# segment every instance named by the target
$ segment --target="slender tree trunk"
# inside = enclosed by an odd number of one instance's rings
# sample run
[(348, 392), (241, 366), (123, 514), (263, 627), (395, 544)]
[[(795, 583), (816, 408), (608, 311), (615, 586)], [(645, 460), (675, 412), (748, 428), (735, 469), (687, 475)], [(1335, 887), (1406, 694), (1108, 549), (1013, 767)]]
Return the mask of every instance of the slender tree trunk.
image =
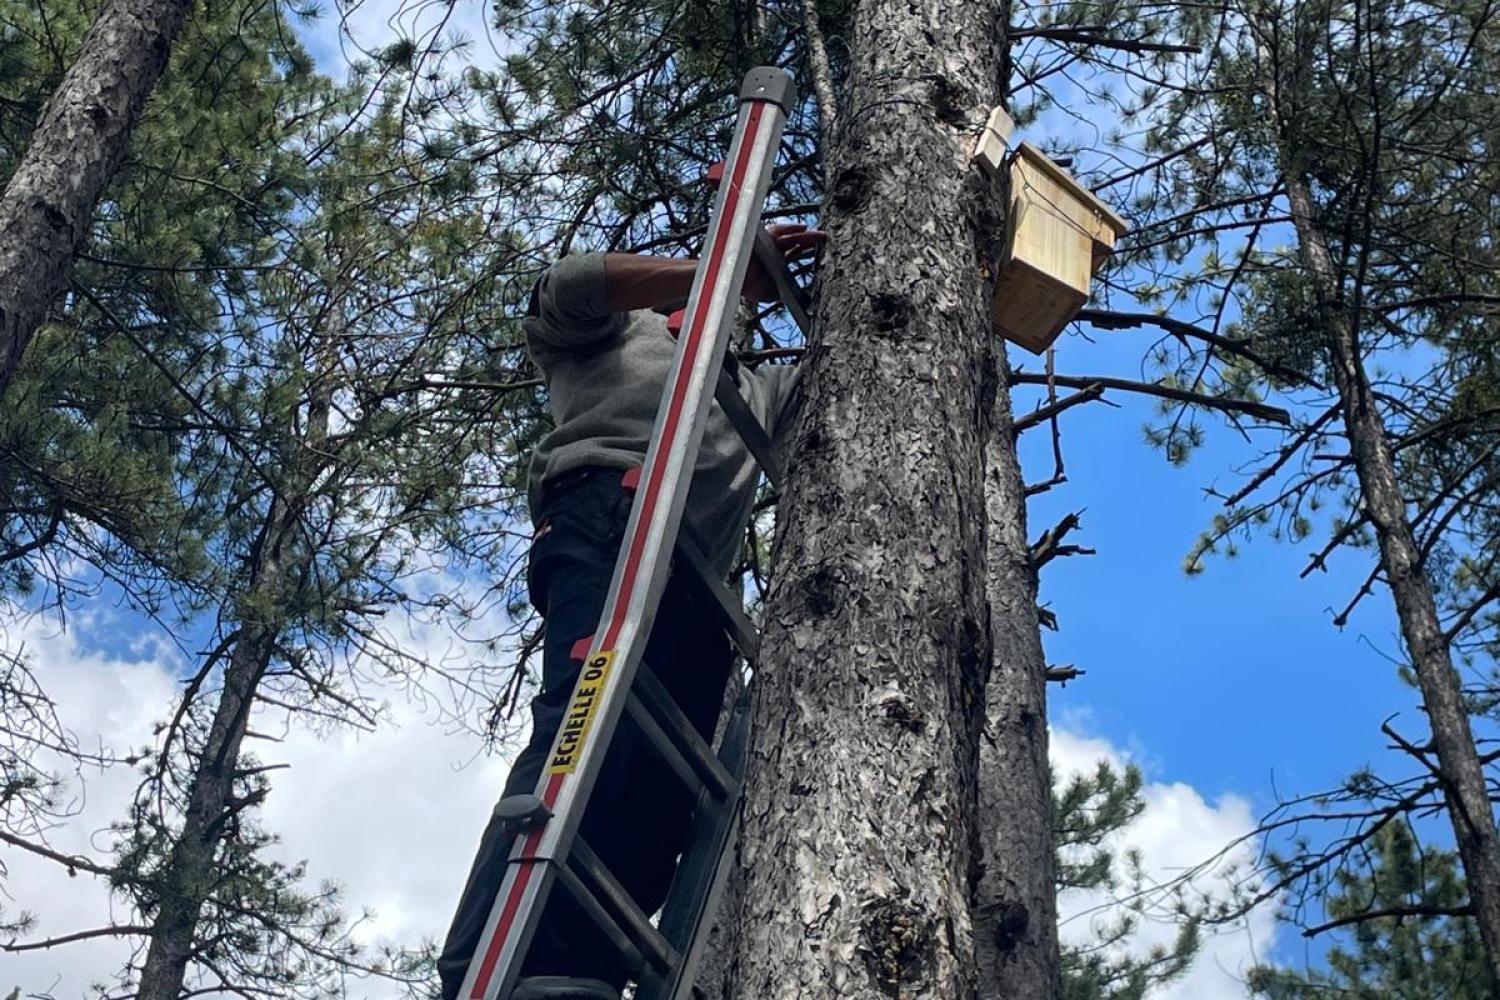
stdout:
[(1339, 302), (1336, 272), (1309, 188), (1295, 168), (1282, 170), (1304, 261), (1311, 275), (1326, 332), (1330, 361), (1365, 509), (1376, 533), (1383, 570), (1394, 599), (1402, 635), (1415, 671), (1432, 732), (1432, 743), (1475, 917), (1484, 943), (1493, 986), (1500, 987), (1500, 840), (1461, 685), (1408, 514), (1382, 417), (1377, 410), (1354, 329)]
[(807, 61), (812, 89), (818, 109), (820, 135), (825, 139), (831, 137), (837, 125), (837, 101), (834, 90), (832, 71), (818, 9), (818, 0), (802, 0), (803, 26), (804, 43), (807, 51)]
[(997, 232), (994, 191), (967, 157), (986, 109), (997, 102), (1003, 38), (997, 4), (988, 0), (864, 0), (852, 14), (851, 60), (838, 131), (830, 145), (829, 248), (820, 274), (819, 333), (804, 367), (804, 391), (756, 686), (755, 732), (740, 848), (745, 880), (736, 905), (732, 1000), (965, 1000), (976, 995), (971, 913), (978, 745), (984, 681), (991, 659), (985, 585), (983, 464), (994, 378), (985, 270)]
[[(986, 730), (980, 747), (979, 822), (984, 863), (975, 898), (975, 944), (979, 965), (979, 995), (986, 1000), (1054, 1000), (1060, 994), (1060, 963), (1057, 925), (1054, 842), (1046, 705), (1046, 668), (1036, 607), (1036, 577), (1029, 554), (1024, 483), (1014, 447), (1009, 390), (1001, 376), (994, 406), (994, 429), (989, 442), (985, 484), (991, 634), (994, 645), (993, 666), (986, 693)], [(1003, 376), (1006, 362), (1002, 353), (998, 365)]]
[[(1057, 919), (1052, 785), (1048, 746), (1045, 660), (1037, 611), (1037, 577), (1030, 558), (1025, 487), (1016, 449), (1004, 342), (996, 341), (996, 384), (985, 465), (986, 553), (993, 660), (986, 692), (985, 729), (980, 747), (979, 822), (982, 868), (975, 896), (975, 937), (980, 997), (984, 1000), (1056, 1000), (1061, 991)], [(999, 78), (1005, 86), (1011, 78), (1010, 47), (1006, 45)], [(1001, 24), (1009, 30), (1012, 0), (1002, 0)], [(1003, 204), (1010, 202), (1008, 184)]]
[(280, 494), (272, 504), (256, 554), (253, 576), (238, 612), (241, 633), (234, 643), (224, 672), (222, 689), (207, 737), (195, 764), (187, 809), (161, 878), (160, 904), (151, 922), (151, 937), (135, 1000), (176, 1000), (181, 995), (187, 968), (193, 958), (198, 921), (215, 883), (216, 857), (230, 814), (241, 806), (234, 797), (234, 783), (240, 762), (240, 754), (256, 692), (271, 658), (282, 627), (277, 614), (287, 574), (284, 547), (295, 537), (300, 507)]
[(54, 297), (65, 287), (73, 255), (87, 232), (96, 203), (124, 157), (129, 139), (144, 105), (167, 62), (170, 47), (191, 6), (191, 0), (110, 0), (102, 9), (82, 45), (80, 53), (45, 106), (24, 157), (0, 199), (0, 365), (0, 397), (5, 392), (23, 353)]
[[(184, 820), (161, 879), (161, 903), (151, 922), (151, 939), (138, 987), (137, 1000), (176, 1000), (181, 996), (186, 970), (194, 954), (195, 935), (201, 911), (213, 888), (217, 849), (222, 839), (227, 812), (234, 805), (233, 786), (254, 695), (270, 659), (277, 633), (272, 626), (259, 622), (242, 626), (245, 631), (235, 644), (224, 675), (223, 688), (202, 754), (196, 766)], [(267, 585), (278, 584), (282, 573), (273, 556), (261, 564), (262, 578)]]
[(1257, 82), (1282, 138), (1280, 170), (1305, 267), (1309, 273), (1326, 340), (1328, 356), (1364, 506), (1377, 537), (1383, 572), (1391, 589), (1404, 642), (1412, 662), (1432, 733), (1432, 746), (1475, 917), (1484, 943), (1492, 990), (1500, 991), (1500, 837), (1457, 672), (1407, 510), (1382, 417), (1377, 408), (1360, 351), (1358, 333), (1344, 308), (1338, 272), (1297, 149), (1289, 147), (1288, 138), (1299, 133), (1284, 117), (1274, 58), (1267, 47), (1277, 35), (1264, 20), (1251, 17), (1251, 26), (1258, 40), (1260, 72)]

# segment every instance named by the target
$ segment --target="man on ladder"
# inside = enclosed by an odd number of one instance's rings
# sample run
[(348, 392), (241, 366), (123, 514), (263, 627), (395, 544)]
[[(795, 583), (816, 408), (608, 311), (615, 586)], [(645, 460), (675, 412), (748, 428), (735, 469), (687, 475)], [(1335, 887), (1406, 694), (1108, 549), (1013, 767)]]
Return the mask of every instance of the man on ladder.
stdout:
[[(546, 619), (541, 692), (534, 702), (532, 738), (513, 765), (504, 796), (520, 796), (536, 787), (580, 674), (575, 645), (589, 637), (599, 620), (632, 502), (624, 478), (643, 463), (676, 347), (660, 309), (687, 299), (697, 261), (617, 254), (584, 254), (561, 259), (544, 273), (532, 295), (526, 326), (529, 351), (545, 377), (556, 426), (535, 449), (529, 470), (529, 499), (535, 531), (527, 572), (531, 601)], [(693, 799), (646, 744), (641, 731), (626, 718), (615, 733), (579, 831), (647, 915), (661, 907), (686, 835)], [(719, 618), (691, 574), (674, 572), (664, 592), (646, 649), (645, 660), (702, 737), (711, 738), (732, 663), (732, 650)], [(617, 1000), (629, 974), (617, 952), (567, 892), (549, 896), (512, 1000)], [(731, 571), (753, 506), (757, 466), (725, 414), (716, 407), (708, 417), (685, 512), (720, 580)], [(485, 831), (439, 962), (444, 1000), (455, 1000), (502, 882), (515, 836), (496, 816)], [(796, 371), (786, 366), (764, 366), (754, 371), (731, 369), (741, 397), (775, 442), (788, 428)], [(786, 262), (812, 254), (827, 237), (803, 225), (771, 228), (775, 250)], [(772, 274), (757, 262), (747, 272), (742, 296), (754, 303), (780, 297)]]

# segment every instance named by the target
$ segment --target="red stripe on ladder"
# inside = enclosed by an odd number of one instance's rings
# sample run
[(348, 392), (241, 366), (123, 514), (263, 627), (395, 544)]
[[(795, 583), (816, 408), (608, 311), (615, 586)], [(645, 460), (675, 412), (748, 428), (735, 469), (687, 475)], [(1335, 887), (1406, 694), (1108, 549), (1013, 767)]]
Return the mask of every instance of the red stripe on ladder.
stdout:
[[(656, 453), (658, 457), (669, 452), (679, 431), (690, 376), (701, 345), (713, 287), (721, 269), (728, 237), (762, 119), (765, 103), (753, 100), (750, 105), (744, 137), (729, 182), (704, 273), (703, 294), (686, 328), (685, 356), (666, 408), (668, 415)], [(610, 649), (618, 638), (639, 576), (640, 561), (650, 520), (659, 496), (666, 463), (661, 460), (654, 462), (648, 474), (637, 530), (628, 541), (628, 557), (612, 615), (599, 648)], [(539, 862), (522, 861), (493, 933), (485, 948), (470, 1000), (484, 1000), (505, 942), (513, 929), (521, 901)], [(548, 808), (555, 804), (567, 775), (551, 774), (542, 797)], [(541, 840), (543, 829), (532, 830), (523, 845), (523, 853), (531, 854)]]

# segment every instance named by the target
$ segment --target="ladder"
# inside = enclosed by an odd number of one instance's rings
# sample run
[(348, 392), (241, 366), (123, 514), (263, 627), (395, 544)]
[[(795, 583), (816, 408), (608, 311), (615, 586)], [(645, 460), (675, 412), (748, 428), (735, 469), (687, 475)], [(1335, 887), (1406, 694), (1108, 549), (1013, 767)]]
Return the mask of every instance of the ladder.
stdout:
[[(627, 474), (625, 485), (634, 490), (633, 505), (598, 628), (574, 653), (583, 663), (566, 718), (534, 794), (508, 797), (495, 810), (517, 832), (507, 871), (461, 988), (460, 1000), (509, 1000), (549, 894), (559, 887), (571, 894), (633, 969), (637, 1000), (687, 1000), (732, 853), (749, 728), (748, 700), (742, 696), (731, 710), (717, 753), (695, 730), (642, 659), (673, 559), (696, 573), (723, 615), (726, 628), (744, 658), (753, 662), (759, 638), (738, 597), (718, 578), (682, 515), (709, 409), (715, 398), (774, 487), (782, 480), (769, 440), (724, 368), (737, 303), (752, 255), (768, 270), (788, 311), (805, 333), (808, 327), (806, 300), (760, 221), (787, 114), (795, 101), (794, 81), (781, 69), (759, 66), (744, 77), (734, 139), (720, 175), (716, 199), (686, 309), (671, 320), (679, 341), (643, 466)], [(653, 924), (577, 832), (592, 789), (622, 714), (628, 714), (676, 776), (698, 795), (689, 838), (658, 923)]]

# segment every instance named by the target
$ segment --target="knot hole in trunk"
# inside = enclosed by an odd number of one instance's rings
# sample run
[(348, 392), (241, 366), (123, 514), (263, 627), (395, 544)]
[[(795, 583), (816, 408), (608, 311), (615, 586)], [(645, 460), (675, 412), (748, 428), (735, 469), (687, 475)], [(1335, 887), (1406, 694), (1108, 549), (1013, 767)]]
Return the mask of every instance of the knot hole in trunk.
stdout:
[(884, 897), (867, 906), (862, 923), (860, 951), (868, 969), (880, 990), (889, 997), (897, 998), (922, 992), (922, 984), (931, 976), (934, 965), (935, 937), (931, 920), (921, 909), (904, 902)]
[(911, 299), (903, 293), (872, 293), (870, 301), (875, 327), (878, 332), (889, 333), (906, 328), (912, 320), (914, 308)]

